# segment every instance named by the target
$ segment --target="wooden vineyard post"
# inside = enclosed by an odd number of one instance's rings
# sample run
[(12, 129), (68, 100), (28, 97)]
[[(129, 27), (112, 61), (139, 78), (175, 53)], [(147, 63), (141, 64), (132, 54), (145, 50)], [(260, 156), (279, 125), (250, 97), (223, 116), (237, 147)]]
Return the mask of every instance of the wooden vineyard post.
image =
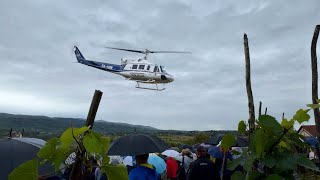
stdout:
[[(317, 103), (318, 95), (318, 80), (317, 61), (317, 55), (316, 50), (319, 33), (320, 29), (320, 25), (317, 25), (314, 32), (311, 45), (311, 60), (312, 78), (312, 103), (315, 104), (319, 104)], [(320, 136), (319, 131), (320, 133), (320, 115), (319, 108), (314, 108), (316, 109), (313, 109), (316, 127), (318, 140), (319, 140)]]
[(263, 115), (267, 115), (267, 106), (265, 109), (265, 114)]
[[(100, 103), (101, 98), (103, 93), (101, 91), (97, 90), (96, 89), (91, 103), (91, 105), (88, 114), (85, 126), (90, 126), (90, 129), (92, 129), (94, 122), (95, 117)], [(84, 156), (84, 152), (82, 152), (78, 149), (76, 153), (76, 157), (77, 157), (76, 161), (73, 166), (70, 176), (69, 180), (76, 180), (81, 179), (82, 174), (81, 169), (82, 171), (82, 164)]]
[(248, 39), (246, 34), (244, 34), (244, 50), (245, 54), (246, 70), (246, 85), (248, 100), (249, 114), (249, 118), (248, 122), (249, 126), (249, 139), (251, 133), (255, 128), (255, 119), (254, 102), (252, 92), (251, 84), (251, 80), (250, 73), (251, 73), (250, 68), (250, 59), (249, 48)]
[(90, 108), (88, 114), (85, 126), (90, 126), (90, 129), (94, 128), (93, 127), (95, 117), (100, 103), (101, 98), (103, 93), (99, 90), (95, 90), (94, 96), (92, 100)]
[(260, 118), (261, 114), (262, 102), (260, 100), (259, 105), (259, 109), (258, 120)]

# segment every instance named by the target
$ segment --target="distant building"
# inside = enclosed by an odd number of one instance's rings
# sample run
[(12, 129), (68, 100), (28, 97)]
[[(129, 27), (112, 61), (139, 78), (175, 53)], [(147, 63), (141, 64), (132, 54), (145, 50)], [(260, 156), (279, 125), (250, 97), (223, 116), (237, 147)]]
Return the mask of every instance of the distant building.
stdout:
[(316, 137), (317, 132), (316, 127), (316, 125), (303, 125), (299, 128), (298, 133), (299, 134), (305, 137)]

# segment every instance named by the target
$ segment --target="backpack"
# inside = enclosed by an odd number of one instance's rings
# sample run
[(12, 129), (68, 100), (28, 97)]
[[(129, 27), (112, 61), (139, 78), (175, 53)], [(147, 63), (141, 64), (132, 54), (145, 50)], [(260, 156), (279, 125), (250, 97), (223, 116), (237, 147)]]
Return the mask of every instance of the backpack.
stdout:
[(186, 174), (184, 166), (184, 156), (183, 156), (181, 165), (179, 167), (177, 171), (177, 179), (180, 180), (185, 180), (186, 178)]

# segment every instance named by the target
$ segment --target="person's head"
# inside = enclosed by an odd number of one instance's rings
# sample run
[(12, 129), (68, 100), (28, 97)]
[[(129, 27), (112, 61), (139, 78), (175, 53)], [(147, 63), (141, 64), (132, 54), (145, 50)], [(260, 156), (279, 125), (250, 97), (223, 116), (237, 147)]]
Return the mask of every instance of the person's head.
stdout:
[(197, 149), (196, 153), (198, 158), (201, 157), (206, 157), (207, 153), (206, 149), (202, 146), (199, 146)]
[(190, 150), (187, 148), (185, 149), (183, 149), (181, 153), (183, 156), (187, 156), (191, 158), (192, 158), (192, 154)]
[(141, 155), (136, 155), (136, 163), (139, 164), (146, 164), (148, 162), (149, 154), (143, 154)]

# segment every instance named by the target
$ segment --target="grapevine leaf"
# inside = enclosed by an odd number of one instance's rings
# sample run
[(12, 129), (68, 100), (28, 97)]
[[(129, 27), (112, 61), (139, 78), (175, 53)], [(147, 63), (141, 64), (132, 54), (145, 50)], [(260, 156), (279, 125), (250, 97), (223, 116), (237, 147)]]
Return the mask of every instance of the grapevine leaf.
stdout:
[(313, 109), (319, 108), (320, 106), (320, 104), (307, 104), (307, 107), (309, 107)]
[(241, 134), (245, 134), (246, 130), (246, 125), (244, 121), (242, 120), (241, 120), (238, 125), (238, 132)]
[(30, 160), (20, 165), (9, 174), (8, 179), (11, 180), (24, 180), (37, 179), (38, 177), (38, 162), (37, 158)]
[(265, 157), (265, 158), (261, 160), (261, 163), (266, 166), (270, 168), (274, 167), (276, 165), (277, 161), (276, 159), (275, 159), (271, 156), (267, 157)]
[(310, 115), (306, 113), (309, 111), (307, 110), (299, 109), (293, 117), (293, 119), (298, 121), (300, 124), (304, 122), (309, 120), (310, 119)]
[(52, 159), (52, 157), (54, 154), (56, 150), (56, 146), (58, 145), (59, 141), (60, 140), (56, 137), (54, 137), (47, 141), (45, 145), (41, 148), (37, 155), (38, 157), (43, 159), (45, 160)]
[(252, 166), (256, 158), (254, 154), (249, 155), (247, 158), (246, 158), (244, 162), (243, 167), (245, 171), (250, 172), (252, 171)]
[(287, 119), (283, 119), (281, 123), (281, 126), (287, 129), (291, 128), (294, 124), (294, 120), (292, 118), (289, 122)]
[(281, 132), (282, 130), (282, 128), (278, 121), (273, 117), (268, 115), (261, 115), (259, 118), (259, 125), (263, 128), (267, 130), (269, 130), (275, 133)]
[(266, 138), (267, 137), (264, 131), (262, 130), (264, 129), (259, 129), (256, 131), (255, 138), (255, 145), (256, 153), (258, 157), (262, 157), (263, 155), (265, 150)]
[(123, 165), (109, 165), (107, 166), (102, 166), (102, 170), (104, 173), (105, 171), (107, 175), (109, 180), (128, 180), (128, 175), (126, 167)]
[(87, 151), (87, 152), (92, 153), (102, 153), (103, 147), (101, 141), (101, 140), (97, 134), (92, 132), (88, 133), (84, 136), (83, 141), (84, 146)]
[(266, 180), (282, 180), (282, 177), (276, 174), (270, 174), (272, 175), (268, 175), (266, 178)]
[(71, 145), (74, 141), (73, 134), (75, 138), (78, 138), (78, 136), (89, 130), (89, 127), (85, 126), (84, 127), (78, 128), (69, 128), (65, 131), (63, 133), (60, 138), (60, 140), (63, 146), (67, 147)]
[(233, 173), (231, 177), (231, 180), (241, 180), (245, 179), (245, 175), (239, 171), (237, 171)]
[(226, 134), (222, 139), (221, 146), (225, 149), (227, 150), (228, 149), (232, 146), (236, 144), (236, 137), (234, 135), (230, 134)]
[(235, 159), (231, 161), (228, 161), (227, 165), (227, 169), (232, 170), (233, 170), (244, 161), (244, 158), (242, 157)]
[(297, 157), (297, 163), (307, 168), (312, 170), (320, 172), (319, 171), (319, 169), (312, 161), (305, 157), (300, 155), (300, 156)]

